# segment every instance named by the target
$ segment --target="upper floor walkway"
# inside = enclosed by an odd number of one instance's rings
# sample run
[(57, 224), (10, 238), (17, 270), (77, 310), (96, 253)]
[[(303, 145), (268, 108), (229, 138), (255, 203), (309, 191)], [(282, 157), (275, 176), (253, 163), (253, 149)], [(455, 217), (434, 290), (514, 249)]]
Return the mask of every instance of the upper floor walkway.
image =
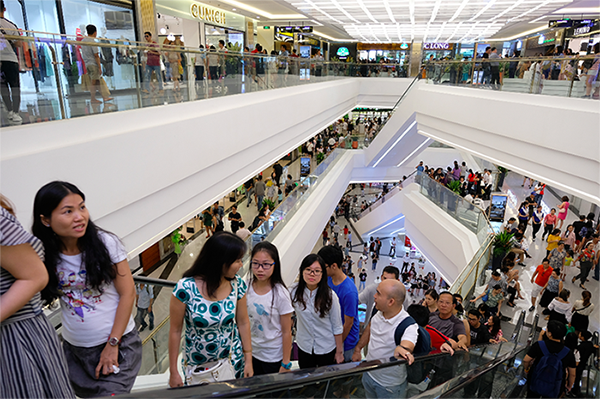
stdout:
[(403, 96), (396, 110), (368, 148), (352, 158), (352, 181), (394, 181), (411, 172), (414, 167), (406, 162), (433, 139), (550, 184), (592, 202), (599, 202), (600, 138), (598, 134), (600, 111), (595, 101), (581, 99), (431, 85), (408, 78), (340, 78), (330, 81), (210, 99), (14, 127), (2, 130), (1, 176), (3, 193), (16, 203), (20, 221), (29, 226), (32, 199), (41, 185), (56, 179), (72, 181), (86, 192), (97, 223), (121, 236), (132, 256), (137, 254), (260, 171), (357, 106), (391, 108)]

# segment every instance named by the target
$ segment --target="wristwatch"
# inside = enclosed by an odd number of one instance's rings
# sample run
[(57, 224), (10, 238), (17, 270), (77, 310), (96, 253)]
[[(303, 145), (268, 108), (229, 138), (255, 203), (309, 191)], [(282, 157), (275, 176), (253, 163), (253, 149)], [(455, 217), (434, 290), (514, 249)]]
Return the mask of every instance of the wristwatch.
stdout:
[(116, 337), (109, 337), (108, 344), (114, 347), (115, 347), (119, 345), (120, 343), (120, 339)]
[(281, 367), (285, 368), (286, 370), (290, 370), (292, 366), (292, 363), (290, 362), (286, 364), (282, 361), (281, 363)]

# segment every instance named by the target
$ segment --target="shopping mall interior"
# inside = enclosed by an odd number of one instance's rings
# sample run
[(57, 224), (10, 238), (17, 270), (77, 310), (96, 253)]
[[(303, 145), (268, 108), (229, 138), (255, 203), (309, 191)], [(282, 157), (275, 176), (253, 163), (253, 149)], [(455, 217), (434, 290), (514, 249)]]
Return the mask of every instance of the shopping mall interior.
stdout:
[[(141, 365), (128, 397), (368, 397), (360, 378), (407, 362), (392, 358), (303, 369), (294, 358), (290, 371), (170, 390), (169, 344), (173, 291), (215, 230), (237, 231), (236, 209), (248, 230), (239, 277), (250, 282), (252, 247), (270, 241), (279, 250), (282, 280), (288, 287), (304, 277), (298, 272), (304, 258), (328, 245), (338, 246), (344, 254), (343, 269), (361, 297), (357, 315), (363, 332), (373, 310), (360, 294), (379, 284), (387, 266), (397, 267), (406, 291), (403, 308), (424, 302), (427, 288), (460, 294), (463, 321), (491, 295), (492, 273), (502, 273), (504, 297), (499, 313), (505, 342), (476, 345), (452, 354), (436, 351), (415, 358), (415, 367), (431, 365), (422, 383), (408, 383), (407, 397), (525, 397), (528, 387), (523, 363), (554, 317), (535, 299), (541, 265), (560, 241), (573, 251), (572, 262), (556, 261), (570, 308), (565, 323), (569, 330), (577, 301), (591, 292), (591, 302), (599, 307), (600, 233), (600, 7), (595, 0), (460, 1), (420, 0), (355, 1), (113, 0), (4, 0), (0, 49), (2, 76), (0, 193), (14, 205), (15, 215), (26, 231), (32, 232), (34, 199), (41, 186), (56, 180), (73, 183), (85, 193), (85, 204), (95, 224), (121, 239), (135, 283), (154, 287), (151, 329), (136, 327), (142, 344)], [(597, 308), (587, 315), (595, 352), (579, 366), (574, 397), (599, 397), (598, 353), (600, 318)], [(43, 311), (61, 338), (65, 327), (59, 306), (46, 306)], [(517, 254), (514, 269), (504, 270), (507, 254)]]

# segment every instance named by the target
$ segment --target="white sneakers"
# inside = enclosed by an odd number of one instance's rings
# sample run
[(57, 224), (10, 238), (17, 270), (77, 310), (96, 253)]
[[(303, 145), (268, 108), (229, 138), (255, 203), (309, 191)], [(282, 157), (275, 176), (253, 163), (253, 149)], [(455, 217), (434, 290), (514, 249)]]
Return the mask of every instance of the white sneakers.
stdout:
[(11, 124), (14, 125), (18, 125), (22, 124), (22, 120), (23, 121), (20, 115), (19, 114), (12, 111), (10, 111), (9, 114), (8, 118)]

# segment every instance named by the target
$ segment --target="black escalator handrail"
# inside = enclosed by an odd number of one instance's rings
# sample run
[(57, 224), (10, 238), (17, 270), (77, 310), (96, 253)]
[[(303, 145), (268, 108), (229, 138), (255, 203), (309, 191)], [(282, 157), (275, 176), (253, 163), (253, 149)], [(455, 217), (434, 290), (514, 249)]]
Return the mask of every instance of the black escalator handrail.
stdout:
[(173, 288), (176, 286), (177, 282), (168, 280), (152, 278), (143, 276), (133, 276), (134, 282), (137, 283), (143, 283), (145, 284), (159, 286)]
[[(408, 93), (412, 88), (416, 82), (420, 80), (420, 78), (418, 74), (411, 82), (409, 85), (400, 97), (392, 109), (394, 113), (402, 101), (406, 96)], [(387, 119), (391, 118), (391, 114), (390, 117)]]
[(533, 321), (529, 337), (528, 338), (527, 344), (528, 346), (532, 344), (532, 342), (538, 341), (536, 337), (537, 333), (537, 328), (539, 320), (539, 316), (537, 313), (534, 317), (534, 321)]
[[(176, 388), (163, 388), (136, 392), (125, 395), (121, 395), (117, 397), (130, 398), (152, 398), (209, 397), (214, 398), (249, 397), (283, 389), (290, 389), (326, 380), (344, 378), (374, 370), (406, 364), (406, 359), (380, 360), (346, 363), (321, 367), (314, 369), (301, 369), (282, 374), (274, 374), (213, 383), (204, 385), (199, 385)], [(437, 351), (415, 358), (415, 363), (420, 361), (435, 360), (450, 356), (449, 354)], [(272, 381), (279, 377), (282, 381)]]
[(521, 333), (523, 327), (526, 314), (527, 313), (523, 310), (520, 314), (514, 330), (512, 335), (510, 341), (514, 342), (518, 342), (518, 338), (520, 337)]
[(473, 382), (488, 372), (494, 369), (499, 365), (509, 360), (514, 358), (524, 351), (528, 350), (528, 346), (520, 346), (520, 348), (516, 350), (496, 358), (485, 365), (481, 365), (459, 377), (462, 380), (455, 386), (446, 391), (439, 396), (439, 398), (453, 398), (457, 397), (456, 393), (469, 384)]

